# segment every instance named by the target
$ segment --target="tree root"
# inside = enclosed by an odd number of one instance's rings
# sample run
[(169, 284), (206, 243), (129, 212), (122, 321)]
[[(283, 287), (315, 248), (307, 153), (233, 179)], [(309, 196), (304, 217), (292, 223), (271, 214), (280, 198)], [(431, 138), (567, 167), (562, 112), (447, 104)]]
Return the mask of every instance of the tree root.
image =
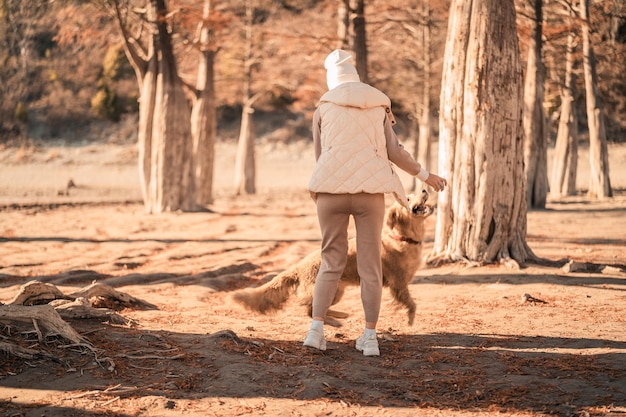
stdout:
[(80, 297), (90, 300), (92, 305), (100, 307), (115, 308), (125, 307), (139, 309), (157, 309), (157, 306), (139, 299), (122, 292), (120, 292), (109, 286), (95, 282), (87, 286), (76, 292), (69, 294), (68, 297), (72, 299), (76, 299)]
[[(11, 305), (2, 305), (0, 308), (0, 322), (11, 322), (32, 323), (38, 334), (41, 343), (47, 336), (54, 335), (60, 336), (74, 343), (83, 343), (88, 344), (90, 343), (79, 334), (66, 322), (62, 318), (56, 310), (50, 305), (29, 306)], [(41, 334), (39, 328), (47, 329), (47, 334)]]
[[(6, 305), (0, 304), (0, 322), (8, 325), (16, 323), (33, 327), (32, 333), (36, 333), (39, 343), (45, 343), (48, 337), (57, 336), (69, 341), (75, 346), (79, 346), (90, 350), (96, 357), (97, 362), (108, 362), (107, 369), (112, 370), (115, 365), (108, 357), (99, 361), (96, 350), (86, 338), (82, 336), (68, 323), (63, 319), (95, 319), (113, 324), (129, 326), (135, 324), (133, 320), (124, 317), (109, 308), (99, 308), (105, 306), (117, 309), (126, 308), (157, 309), (154, 305), (118, 291), (107, 285), (95, 283), (69, 295), (63, 294), (55, 285), (33, 280), (21, 286), (19, 293)], [(0, 351), (23, 359), (44, 358), (60, 361), (59, 359), (45, 352), (29, 348), (25, 348), (10, 342), (0, 342)]]
[(46, 304), (57, 299), (68, 299), (57, 287), (52, 284), (40, 282), (41, 281), (33, 280), (35, 281), (30, 281), (20, 287), (20, 292), (7, 304), (16, 305), (21, 305), (26, 306)]
[(57, 361), (59, 359), (45, 352), (40, 351), (35, 349), (25, 348), (13, 343), (7, 342), (0, 342), (0, 352), (4, 352), (10, 355), (27, 360), (32, 360), (40, 358), (45, 358)]
[(111, 310), (106, 308), (95, 308), (91, 305), (90, 301), (80, 296), (73, 301), (63, 300), (55, 300), (50, 303), (60, 315), (63, 319), (97, 319), (104, 322), (108, 322), (112, 324), (123, 325), (128, 326), (136, 323), (133, 320), (122, 316)]

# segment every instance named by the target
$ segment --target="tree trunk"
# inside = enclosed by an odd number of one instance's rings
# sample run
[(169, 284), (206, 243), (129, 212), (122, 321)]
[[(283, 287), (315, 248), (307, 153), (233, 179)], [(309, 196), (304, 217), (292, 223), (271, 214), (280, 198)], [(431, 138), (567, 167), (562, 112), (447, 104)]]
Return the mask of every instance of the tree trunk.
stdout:
[(192, 175), (193, 147), (190, 124), (190, 108), (184, 93), (182, 81), (178, 75), (169, 32), (167, 26), (166, 17), (168, 13), (164, 0), (151, 0), (147, 8), (148, 20), (156, 23), (147, 52), (142, 51), (135, 40), (128, 33), (117, 3), (116, 7), (117, 19), (125, 41), (125, 50), (128, 58), (135, 70), (140, 88), (139, 126), (138, 132), (139, 162), (139, 171), (145, 208), (148, 213), (158, 213), (166, 211), (192, 211), (196, 209), (194, 194), (194, 179)]
[(574, 34), (570, 33), (567, 40), (566, 63), (564, 86), (562, 90), (559, 124), (557, 133), (553, 163), (551, 187), (550, 195), (557, 198), (576, 194), (576, 181), (578, 154), (578, 129), (577, 124), (576, 109), (574, 105), (575, 89), (575, 76), (573, 72), (574, 64)]
[(579, 9), (582, 26), (583, 50), (583, 62), (586, 96), (586, 102), (589, 136), (590, 179), (588, 193), (590, 197), (601, 199), (613, 196), (610, 183), (607, 142), (604, 123), (604, 117), (597, 86), (597, 79), (595, 59), (590, 37), (589, 6), (588, 0), (581, 0)]
[(204, 4), (203, 21), (200, 31), (200, 44), (201, 54), (198, 69), (198, 77), (196, 87), (198, 96), (192, 108), (191, 121), (191, 132), (193, 140), (194, 167), (195, 203), (202, 208), (213, 203), (213, 181), (216, 132), (216, 115), (214, 81), (214, 61), (215, 53), (210, 44), (210, 31), (207, 23), (210, 16), (211, 7), (210, 0), (205, 0)]
[(542, 6), (543, 0), (534, 0), (534, 16), (531, 16), (531, 35), (529, 41), (527, 68), (525, 80), (524, 97), (523, 125), (525, 134), (524, 153), (525, 170), (527, 189), (527, 203), (529, 207), (538, 208), (545, 208), (547, 194), (549, 190), (547, 167), (547, 146), (546, 123), (543, 107), (544, 95), (544, 69), (542, 59)]
[(166, 22), (167, 9), (164, 0), (152, 0), (157, 12), (158, 46), (159, 65), (156, 86), (155, 110), (152, 119), (153, 127), (151, 163), (151, 181), (148, 188), (154, 194), (149, 212), (158, 213), (165, 211), (192, 211), (196, 209), (192, 171), (193, 154), (190, 121), (191, 114), (188, 101), (184, 93), (182, 81), (178, 75), (170, 35)]
[(153, 126), (152, 121), (155, 109), (154, 109), (156, 98), (156, 83), (158, 71), (158, 60), (155, 51), (154, 42), (151, 42), (149, 52), (150, 58), (147, 64), (147, 69), (140, 82), (140, 97), (138, 133), (138, 157), (140, 181), (144, 203), (147, 212), (150, 212), (153, 205), (154, 193), (150, 190), (151, 178), (152, 133)]
[[(419, 131), (418, 141), (416, 146), (415, 159), (429, 170), (429, 166), (431, 157), (431, 149), (430, 144), (432, 135), (430, 105), (430, 30), (429, 23), (430, 19), (429, 0), (423, 0), (422, 7), (422, 33), (421, 42), (423, 87), (418, 120)], [(414, 191), (418, 184), (414, 184)]]
[(338, 39), (337, 44), (337, 48), (341, 49), (345, 49), (349, 48), (350, 42), (349, 43), (350, 35), (349, 37), (350, 29), (350, 0), (340, 0), (338, 7), (338, 24), (337, 33)]
[(462, 259), (479, 262), (510, 261), (515, 265), (535, 257), (526, 242), (526, 219), (527, 209), (523, 158), (522, 101), (521, 68), (516, 28), (516, 14), (513, 0), (452, 0), (444, 60), (440, 115), (439, 174), (449, 179), (449, 187), (439, 195), (437, 221), (433, 257), (441, 261)]
[(361, 81), (367, 83), (369, 78), (368, 75), (366, 29), (366, 25), (364, 11), (364, 0), (340, 0), (338, 6), (337, 46), (339, 49), (350, 49), (354, 52), (355, 58), (355, 65)]
[[(114, 1), (114, 6), (116, 19), (124, 41), (124, 49), (127, 57), (135, 72), (140, 92), (139, 103), (138, 142), (138, 163), (140, 183), (144, 204), (147, 211), (152, 205), (152, 195), (149, 189), (151, 170), (152, 123), (151, 122), (154, 111), (156, 84), (158, 65), (156, 37), (152, 35), (145, 52), (128, 31), (125, 24), (124, 16), (120, 9), (119, 1)], [(147, 18), (153, 20), (153, 8), (148, 8)]]
[[(622, 13), (621, 17), (617, 12), (611, 18), (611, 24), (609, 34), (609, 38), (612, 46), (616, 46), (616, 43), (626, 43), (626, 15)], [(621, 9), (624, 11), (625, 9)]]
[(361, 81), (365, 83), (369, 83), (368, 68), (367, 43), (366, 34), (365, 9), (364, 0), (351, 0), (351, 6), (353, 35), (352, 40), (352, 49), (356, 55), (355, 60), (355, 65)]
[(251, 90), (253, 58), (252, 53), (252, 35), (253, 13), (252, 8), (246, 2), (246, 13), (247, 17), (246, 30), (246, 52), (244, 60), (244, 89), (242, 116), (235, 165), (235, 177), (234, 181), (235, 191), (237, 195), (246, 194), (253, 194), (256, 192), (255, 183), (255, 158), (254, 145), (255, 139), (253, 125), (253, 105), (255, 98), (251, 97)]
[(244, 104), (244, 109), (242, 113), (242, 118), (235, 165), (235, 191), (237, 195), (248, 194), (255, 194), (256, 190), (255, 171), (255, 141), (253, 125), (253, 110), (251, 106)]

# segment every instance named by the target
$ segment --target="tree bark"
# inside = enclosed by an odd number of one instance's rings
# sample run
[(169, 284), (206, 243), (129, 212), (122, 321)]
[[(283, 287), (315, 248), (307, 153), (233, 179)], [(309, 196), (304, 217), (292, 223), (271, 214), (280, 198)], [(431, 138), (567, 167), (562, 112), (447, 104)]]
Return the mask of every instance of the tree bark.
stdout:
[[(129, 326), (136, 323), (131, 319), (125, 318), (112, 310), (128, 308), (157, 309), (155, 305), (118, 291), (107, 285), (95, 282), (71, 294), (65, 295), (53, 284), (33, 280), (22, 285), (18, 294), (6, 305), (0, 304), (0, 322), (32, 325), (40, 343), (45, 343), (48, 335), (56, 335), (93, 350), (91, 344), (73, 329), (64, 319), (96, 319), (114, 324)], [(14, 343), (0, 343), (0, 350), (24, 358), (41, 356), (56, 359), (47, 353), (29, 349), (23, 349)], [(114, 363), (106, 357), (103, 361), (108, 361), (110, 370), (114, 368)], [(100, 308), (96, 306), (105, 306), (111, 308)]]
[(118, 291), (108, 285), (95, 282), (75, 292), (68, 294), (66, 298), (75, 299), (82, 298), (88, 299), (94, 306), (115, 309), (119, 310), (125, 308), (142, 309), (147, 310), (158, 309), (152, 304), (123, 292)]
[(349, 43), (350, 35), (349, 37), (350, 29), (350, 0), (340, 0), (338, 7), (338, 20), (337, 35), (338, 39), (337, 44), (337, 48), (341, 49), (345, 49), (349, 48), (350, 42)]
[(557, 198), (576, 194), (576, 180), (578, 156), (578, 123), (574, 104), (575, 90), (575, 76), (573, 72), (574, 64), (574, 33), (569, 33), (567, 41), (566, 62), (564, 86), (562, 90), (560, 114), (553, 161), (551, 188), (550, 193), (552, 197)]
[(213, 183), (216, 135), (216, 114), (214, 80), (214, 62), (215, 54), (210, 41), (210, 31), (207, 23), (210, 17), (211, 7), (210, 0), (205, 0), (204, 4), (203, 19), (200, 30), (200, 56), (196, 88), (197, 92), (197, 98), (193, 105), (191, 117), (191, 133), (193, 138), (195, 203), (202, 208), (213, 203)]
[(44, 283), (40, 281), (34, 280), (26, 283), (20, 287), (20, 291), (13, 299), (8, 302), (8, 304), (29, 306), (36, 305), (47, 304), (54, 300), (63, 299), (70, 299), (66, 296), (54, 285), (49, 283)]
[(139, 171), (146, 213), (159, 213), (165, 211), (195, 211), (197, 207), (194, 196), (194, 179), (192, 175), (193, 146), (189, 121), (191, 115), (189, 106), (183, 90), (183, 84), (178, 74), (166, 18), (168, 11), (164, 0), (150, 0), (147, 10), (148, 19), (153, 25), (150, 42), (147, 53), (143, 53), (137, 43), (128, 33), (116, 2), (117, 19), (125, 40), (125, 51), (136, 73), (140, 89), (139, 128), (138, 132), (139, 160)]
[(236, 195), (251, 194), (255, 194), (256, 190), (255, 171), (255, 141), (253, 123), (253, 108), (246, 103), (242, 112), (242, 118), (235, 165), (235, 191)]
[[(64, 321), (56, 310), (51, 305), (44, 305), (32, 306), (10, 305), (4, 305), (0, 306), (0, 322), (15, 321), (15, 322), (32, 323), (37, 328), (40, 326), (48, 331), (49, 334), (61, 336), (74, 343), (81, 344), (88, 344), (90, 343), (74, 330), (68, 323)], [(41, 338), (45, 340), (46, 335), (41, 334)]]
[(156, 7), (159, 53), (159, 72), (157, 76), (155, 110), (153, 118), (153, 125), (152, 168), (150, 189), (155, 191), (155, 200), (149, 211), (155, 213), (180, 210), (185, 211), (193, 211), (197, 208), (195, 204), (193, 179), (191, 167), (193, 159), (191, 129), (189, 121), (191, 116), (189, 105), (183, 89), (183, 84), (177, 72), (176, 63), (171, 42), (171, 37), (166, 24), (166, 16), (168, 12), (164, 0), (153, 0)]
[(369, 83), (368, 66), (367, 43), (366, 33), (365, 8), (364, 0), (351, 0), (351, 9), (352, 17), (351, 22), (353, 30), (352, 45), (352, 49), (355, 54), (355, 65), (361, 81), (365, 83)]
[(95, 308), (87, 298), (79, 297), (72, 301), (64, 300), (58, 300), (51, 303), (50, 304), (63, 319), (93, 319), (114, 324), (127, 326), (135, 323), (134, 321), (118, 314), (114, 311), (108, 308)]
[(246, 2), (246, 13), (247, 17), (246, 30), (246, 51), (244, 59), (244, 79), (242, 116), (235, 165), (235, 173), (234, 184), (236, 195), (247, 194), (253, 194), (256, 192), (255, 163), (253, 117), (253, 104), (256, 99), (251, 96), (252, 70), (253, 64), (252, 41), (253, 10)]
[(547, 146), (546, 123), (543, 107), (544, 97), (544, 76), (545, 72), (542, 59), (542, 26), (543, 15), (542, 10), (543, 0), (534, 0), (534, 16), (531, 16), (531, 35), (529, 41), (527, 68), (525, 79), (524, 98), (523, 123), (525, 137), (524, 152), (525, 171), (527, 188), (527, 201), (528, 207), (537, 208), (545, 208), (547, 196), (549, 189), (547, 169)]
[(527, 207), (523, 158), (522, 101), (521, 67), (516, 29), (516, 15), (513, 0), (452, 0), (444, 60), (440, 116), (439, 173), (449, 179), (449, 187), (439, 195), (437, 223), (432, 259), (442, 261), (466, 260), (483, 263), (506, 261), (515, 266), (535, 257), (526, 242), (526, 221)]
[(140, 98), (138, 132), (138, 157), (140, 181), (145, 208), (148, 213), (153, 205), (154, 193), (150, 190), (151, 178), (151, 165), (153, 126), (152, 121), (155, 109), (156, 93), (156, 82), (158, 71), (158, 63), (155, 51), (154, 42), (150, 43), (150, 58), (147, 64), (147, 70), (140, 82)]
[(581, 0), (579, 9), (582, 27), (583, 51), (583, 63), (585, 82), (587, 117), (588, 121), (590, 169), (589, 188), (588, 193), (590, 197), (600, 199), (612, 197), (612, 191), (610, 181), (607, 142), (602, 108), (597, 86), (597, 78), (595, 58), (590, 36), (589, 5), (589, 0)]
[[(430, 98), (430, 88), (431, 84), (430, 79), (430, 28), (429, 24), (430, 20), (429, 0), (423, 0), (422, 5), (422, 34), (421, 38), (423, 87), (422, 91), (421, 104), (419, 111), (418, 124), (418, 140), (416, 146), (415, 159), (428, 169), (431, 158), (431, 146), (430, 144), (432, 136), (431, 117), (430, 107), (431, 103)], [(415, 183), (413, 189), (418, 188)], [(414, 181), (418, 181), (415, 177)]]

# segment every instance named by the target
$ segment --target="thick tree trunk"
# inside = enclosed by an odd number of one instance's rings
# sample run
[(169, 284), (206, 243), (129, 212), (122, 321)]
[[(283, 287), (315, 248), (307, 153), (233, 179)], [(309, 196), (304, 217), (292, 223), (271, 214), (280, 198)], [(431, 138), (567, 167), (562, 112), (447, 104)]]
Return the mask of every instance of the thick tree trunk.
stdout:
[[(617, 42), (618, 43), (626, 43), (626, 16), (622, 14), (622, 16), (616, 14), (611, 17), (611, 25), (609, 33), (609, 37), (611, 44), (615, 46)], [(625, 8), (621, 10), (626, 10)]]
[(153, 205), (154, 194), (150, 189), (151, 179), (151, 175), (153, 123), (152, 122), (155, 109), (156, 93), (156, 83), (158, 72), (158, 61), (152, 41), (150, 51), (150, 58), (147, 64), (147, 69), (145, 75), (141, 78), (138, 132), (138, 153), (139, 173), (144, 205), (148, 213)]
[(470, 12), (472, 3), (459, 0), (451, 2), (445, 48), (440, 101), (438, 174), (447, 178), (449, 186), (447, 190), (438, 194), (438, 206), (435, 239), (432, 255), (436, 258), (450, 260), (452, 256), (452, 248), (449, 241), (455, 225), (454, 218), (454, 206), (458, 203), (451, 198), (458, 194), (461, 174), (455, 171), (457, 156), (457, 142), (461, 137), (463, 125), (463, 105), (465, 74), (465, 65), (467, 49), (469, 44)]
[[(156, 37), (153, 36), (147, 46), (147, 50), (144, 51), (134, 38), (129, 33), (124, 19), (124, 15), (121, 11), (119, 1), (114, 1), (116, 19), (124, 41), (124, 49), (127, 57), (135, 72), (140, 92), (139, 105), (138, 140), (138, 165), (140, 182), (144, 204), (147, 209), (152, 205), (149, 189), (151, 167), (150, 164), (152, 129), (151, 117), (154, 112), (156, 81), (158, 70), (158, 62), (156, 54)], [(148, 8), (148, 18), (153, 20), (154, 9)]]
[(466, 260), (480, 262), (511, 261), (515, 265), (535, 257), (526, 243), (526, 220), (527, 208), (523, 160), (522, 101), (521, 68), (516, 29), (516, 16), (513, 0), (452, 0), (445, 53), (441, 100), (439, 163), (439, 173), (450, 180), (450, 186), (439, 196), (437, 221), (433, 257), (439, 260)]
[(338, 7), (338, 17), (337, 38), (338, 36), (337, 48), (342, 49), (348, 49), (350, 45), (350, 35), (349, 37), (350, 29), (350, 0), (340, 0)]
[(142, 51), (133, 38), (127, 33), (122, 16), (117, 8), (117, 18), (125, 40), (125, 49), (128, 57), (135, 70), (140, 88), (139, 128), (138, 133), (139, 159), (139, 171), (145, 207), (148, 213), (159, 213), (165, 211), (192, 211), (196, 209), (194, 194), (194, 179), (192, 175), (193, 152), (190, 122), (190, 107), (183, 90), (183, 83), (178, 75), (166, 17), (168, 12), (164, 0), (150, 0), (147, 10), (148, 20), (156, 23), (147, 52)]
[(583, 64), (585, 80), (586, 102), (589, 136), (590, 179), (588, 192), (590, 197), (601, 199), (613, 196), (610, 182), (607, 143), (604, 121), (604, 117), (598, 91), (595, 58), (591, 43), (589, 21), (589, 7), (588, 0), (581, 0), (579, 9), (582, 26), (583, 50)]
[(534, 0), (534, 15), (531, 19), (531, 35), (529, 41), (527, 68), (525, 80), (524, 97), (523, 123), (525, 139), (524, 148), (524, 156), (527, 191), (527, 203), (529, 207), (538, 208), (545, 208), (547, 194), (549, 190), (547, 167), (547, 146), (546, 123), (543, 107), (544, 95), (544, 69), (542, 59), (542, 6), (543, 0)]
[(258, 96), (252, 97), (251, 91), (253, 58), (252, 49), (252, 35), (253, 13), (252, 8), (248, 4), (246, 7), (247, 20), (246, 29), (246, 51), (244, 65), (244, 88), (243, 105), (239, 139), (235, 163), (235, 176), (234, 181), (235, 191), (237, 195), (246, 194), (252, 194), (256, 193), (255, 139), (253, 124), (253, 104)]
[(235, 165), (235, 191), (237, 195), (248, 194), (256, 194), (255, 167), (255, 141), (253, 125), (253, 109), (249, 106), (245, 105), (242, 114), (242, 118)]
[[(419, 103), (415, 107), (415, 123), (417, 126), (417, 138), (415, 138), (415, 147), (413, 151), (413, 157), (429, 170), (431, 152), (430, 145), (432, 137), (432, 130), (430, 112), (430, 28), (429, 24), (430, 18), (430, 7), (427, 0), (424, 0), (422, 4), (422, 23), (420, 41), (421, 56), (416, 59), (421, 59), (422, 75), (423, 80), (422, 89), (422, 96), (418, 99)], [(414, 191), (423, 186), (419, 180), (414, 177), (411, 189)]]
[(194, 165), (194, 179), (196, 204), (202, 208), (213, 203), (213, 182), (215, 151), (216, 129), (216, 115), (214, 81), (214, 60), (215, 52), (211, 49), (209, 28), (206, 23), (210, 16), (210, 0), (205, 0), (202, 26), (200, 32), (200, 42), (201, 54), (198, 69), (198, 75), (196, 87), (198, 96), (192, 108), (191, 123), (191, 130), (193, 141)]
[(575, 76), (573, 72), (574, 62), (574, 34), (570, 33), (567, 40), (566, 63), (564, 86), (562, 90), (561, 101), (560, 115), (555, 147), (552, 172), (551, 190), (550, 192), (551, 196), (557, 198), (576, 194), (576, 180), (578, 156), (578, 129), (577, 124), (576, 109), (574, 105), (575, 89)]
[[(415, 149), (414, 156), (426, 169), (430, 169), (429, 166), (431, 158), (431, 148), (430, 144), (432, 136), (431, 118), (430, 109), (430, 85), (430, 28), (429, 23), (430, 19), (429, 0), (423, 0), (422, 7), (422, 37), (421, 35), (422, 67), (423, 87), (421, 99), (421, 105), (417, 113), (419, 114), (418, 118), (419, 134)], [(413, 190), (417, 190), (417, 184), (418, 180), (414, 178)]]
[(167, 12), (164, 0), (153, 0), (156, 7), (159, 53), (159, 72), (157, 77), (156, 90), (155, 110), (152, 121), (153, 125), (151, 173), (151, 179), (149, 190), (155, 192), (152, 204), (148, 211), (154, 213), (179, 210), (186, 211), (192, 211), (196, 209), (192, 171), (193, 154), (190, 121), (191, 114), (188, 101), (184, 93), (182, 81), (178, 75), (170, 36), (165, 19)]
[(356, 56), (355, 59), (355, 66), (362, 82), (369, 83), (368, 68), (367, 44), (366, 35), (365, 7), (364, 0), (351, 0), (352, 25), (353, 29), (352, 48)]

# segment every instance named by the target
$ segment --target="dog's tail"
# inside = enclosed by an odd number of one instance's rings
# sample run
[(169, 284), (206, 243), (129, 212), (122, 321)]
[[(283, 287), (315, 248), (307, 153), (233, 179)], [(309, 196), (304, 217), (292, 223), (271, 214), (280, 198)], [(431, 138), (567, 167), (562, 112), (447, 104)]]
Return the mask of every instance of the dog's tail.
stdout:
[(281, 309), (299, 284), (298, 274), (294, 267), (292, 267), (278, 274), (270, 281), (256, 288), (248, 288), (236, 291), (231, 294), (231, 299), (241, 304), (248, 309), (264, 314), (273, 311)]

